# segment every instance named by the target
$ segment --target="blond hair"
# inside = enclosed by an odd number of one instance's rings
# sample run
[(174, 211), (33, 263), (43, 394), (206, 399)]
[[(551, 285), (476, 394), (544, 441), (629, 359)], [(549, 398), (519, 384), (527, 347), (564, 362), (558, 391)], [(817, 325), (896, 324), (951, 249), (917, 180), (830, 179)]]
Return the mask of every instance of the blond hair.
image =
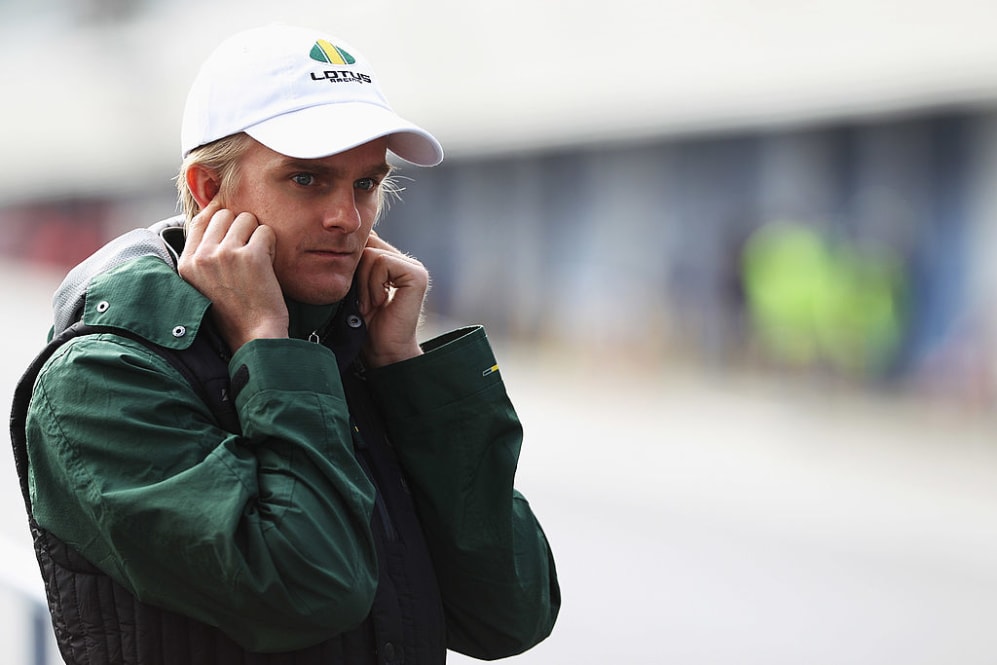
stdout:
[(246, 133), (237, 133), (199, 147), (191, 151), (182, 162), (176, 182), (179, 205), (188, 222), (201, 210), (187, 183), (187, 174), (194, 165), (200, 165), (214, 172), (219, 178), (219, 191), (224, 193), (237, 177), (240, 160), (251, 144), (252, 140)]

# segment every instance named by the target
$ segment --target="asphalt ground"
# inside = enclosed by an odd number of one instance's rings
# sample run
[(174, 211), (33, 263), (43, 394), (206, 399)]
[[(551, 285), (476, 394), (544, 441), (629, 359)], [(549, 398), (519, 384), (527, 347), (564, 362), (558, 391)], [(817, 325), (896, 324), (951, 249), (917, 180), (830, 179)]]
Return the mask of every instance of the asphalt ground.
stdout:
[[(662, 363), (621, 362), (578, 351), (551, 354), (494, 340), (500, 367), (526, 431), (517, 483), (541, 519), (557, 558), (564, 605), (553, 636), (512, 663), (557, 663), (841, 665), (992, 664), (997, 647), (997, 447), (994, 415), (976, 406), (853, 391), (809, 381), (714, 372)], [(0, 517), (0, 550), (6, 558), (0, 582), (0, 650), (8, 652), (3, 662), (30, 662), (31, 600), (42, 595), (8, 447), (0, 453), (0, 497), (8, 507)], [(0, 263), (0, 302), (6, 323), (0, 393), (8, 405), (18, 374), (41, 343), (48, 327), (50, 295), (60, 275), (11, 261)], [(450, 663), (473, 662), (454, 654)]]

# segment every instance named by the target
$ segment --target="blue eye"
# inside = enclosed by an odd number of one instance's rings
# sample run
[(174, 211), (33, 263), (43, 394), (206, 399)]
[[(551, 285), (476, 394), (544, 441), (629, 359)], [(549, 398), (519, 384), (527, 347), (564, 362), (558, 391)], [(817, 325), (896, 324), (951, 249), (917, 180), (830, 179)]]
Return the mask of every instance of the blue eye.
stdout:
[(355, 187), (363, 191), (368, 192), (374, 190), (378, 185), (377, 181), (373, 178), (363, 178), (355, 181)]
[(310, 186), (315, 184), (315, 176), (311, 174), (305, 173), (299, 173), (301, 174), (296, 174), (291, 177), (292, 181), (299, 185), (304, 186)]

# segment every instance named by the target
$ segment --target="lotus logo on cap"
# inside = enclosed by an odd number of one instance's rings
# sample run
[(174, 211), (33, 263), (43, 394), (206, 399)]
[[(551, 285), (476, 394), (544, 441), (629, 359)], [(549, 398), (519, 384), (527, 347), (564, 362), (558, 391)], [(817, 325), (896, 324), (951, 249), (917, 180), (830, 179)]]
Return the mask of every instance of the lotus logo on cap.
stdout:
[(325, 63), (345, 65), (352, 65), (356, 62), (355, 58), (346, 51), (325, 40), (319, 39), (314, 45), (310, 53), (310, 57), (314, 60)]

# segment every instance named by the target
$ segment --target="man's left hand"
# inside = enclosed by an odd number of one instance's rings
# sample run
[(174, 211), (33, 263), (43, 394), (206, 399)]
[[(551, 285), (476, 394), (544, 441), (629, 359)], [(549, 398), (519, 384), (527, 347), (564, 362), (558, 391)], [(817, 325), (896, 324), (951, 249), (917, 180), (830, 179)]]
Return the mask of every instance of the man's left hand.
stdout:
[(379, 367), (416, 356), (422, 353), (417, 341), (418, 328), (422, 315), (424, 299), (429, 287), (429, 273), (420, 261), (403, 253), (382, 239), (372, 230), (357, 269), (360, 308), (368, 329), (369, 338), (363, 355), (369, 367)]

